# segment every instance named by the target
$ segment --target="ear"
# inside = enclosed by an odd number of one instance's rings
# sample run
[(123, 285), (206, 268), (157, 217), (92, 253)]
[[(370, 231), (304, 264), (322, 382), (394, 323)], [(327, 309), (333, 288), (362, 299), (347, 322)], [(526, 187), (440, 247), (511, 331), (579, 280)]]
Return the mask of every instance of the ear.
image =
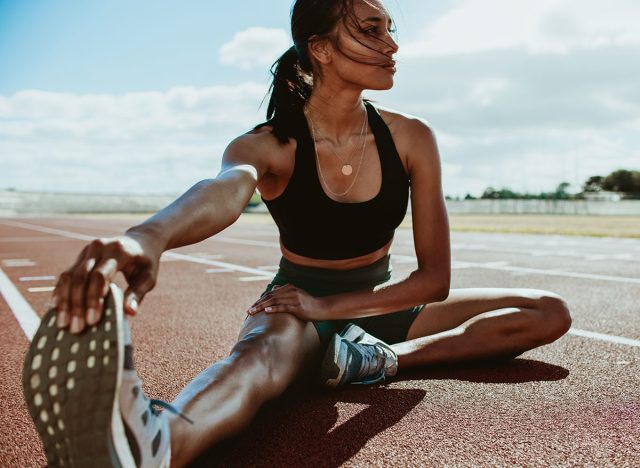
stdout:
[(320, 38), (316, 36), (312, 36), (308, 41), (309, 53), (313, 58), (321, 64), (326, 65), (330, 63), (332, 59), (332, 48), (330, 42), (328, 38)]

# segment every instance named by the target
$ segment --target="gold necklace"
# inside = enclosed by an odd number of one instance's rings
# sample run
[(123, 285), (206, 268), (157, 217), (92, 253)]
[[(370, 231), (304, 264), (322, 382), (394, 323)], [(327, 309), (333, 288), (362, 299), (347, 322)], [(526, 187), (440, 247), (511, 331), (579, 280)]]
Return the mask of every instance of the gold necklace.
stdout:
[[(353, 179), (350, 185), (344, 192), (340, 193), (335, 192), (330, 188), (325, 179), (322, 171), (318, 155), (315, 134), (315, 127), (313, 121), (309, 115), (305, 112), (305, 114), (309, 120), (311, 128), (311, 132), (314, 145), (314, 149), (317, 163), (318, 171), (325, 186), (330, 193), (336, 196), (344, 196), (351, 190), (354, 185), (360, 170), (366, 146), (366, 139), (364, 136), (367, 125), (367, 112), (365, 107), (363, 123), (360, 136), (362, 140), (362, 148), (360, 156), (359, 164)], [(343, 159), (332, 150), (332, 152), (343, 162), (342, 171), (341, 169), (342, 174), (346, 176), (350, 175), (353, 171), (352, 164), (344, 163)]]

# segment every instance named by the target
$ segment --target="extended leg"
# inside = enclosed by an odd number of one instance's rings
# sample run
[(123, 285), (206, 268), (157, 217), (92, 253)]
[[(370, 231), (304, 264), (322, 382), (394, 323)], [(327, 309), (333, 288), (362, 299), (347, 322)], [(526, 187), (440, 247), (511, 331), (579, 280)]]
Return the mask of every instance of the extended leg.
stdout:
[(486, 358), (515, 356), (535, 347), (555, 341), (567, 332), (571, 324), (571, 319), (567, 305), (558, 295), (547, 291), (528, 289), (479, 289), (453, 289), (446, 301), (426, 305), (409, 329), (407, 341), (391, 346), (398, 355), (400, 368)]
[(172, 466), (183, 466), (211, 445), (238, 433), (247, 426), (263, 403), (279, 395), (296, 379), (307, 364), (316, 363), (310, 368), (317, 369), (320, 356), (320, 342), (312, 323), (301, 321), (288, 314), (259, 314), (246, 320), (238, 341), (227, 358), (209, 367), (196, 377), (177, 397), (173, 404), (195, 421), (194, 425), (187, 424), (175, 416), (171, 421)]

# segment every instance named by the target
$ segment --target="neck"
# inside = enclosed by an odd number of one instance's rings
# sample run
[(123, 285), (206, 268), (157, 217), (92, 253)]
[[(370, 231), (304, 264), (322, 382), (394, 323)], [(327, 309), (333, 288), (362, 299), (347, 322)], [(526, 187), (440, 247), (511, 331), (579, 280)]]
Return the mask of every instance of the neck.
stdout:
[(323, 136), (338, 144), (347, 140), (355, 134), (360, 134), (365, 110), (362, 98), (361, 90), (333, 90), (319, 84), (313, 91), (311, 96), (306, 105), (306, 113), (313, 121), (314, 126)]

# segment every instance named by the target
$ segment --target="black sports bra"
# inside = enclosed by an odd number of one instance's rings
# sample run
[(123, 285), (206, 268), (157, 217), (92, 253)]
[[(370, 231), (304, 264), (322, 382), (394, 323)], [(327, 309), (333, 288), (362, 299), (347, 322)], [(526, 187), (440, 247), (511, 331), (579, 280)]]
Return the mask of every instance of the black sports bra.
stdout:
[(288, 250), (303, 256), (319, 259), (347, 259), (368, 254), (386, 245), (393, 237), (395, 230), (405, 217), (408, 203), (410, 182), (401, 161), (388, 127), (376, 109), (370, 103), (365, 102), (369, 124), (373, 132), (381, 164), (382, 180), (380, 191), (374, 198), (363, 202), (349, 203), (338, 202), (328, 197), (321, 185), (317, 174), (314, 143), (304, 113), (300, 111), (300, 118), (306, 125), (300, 125), (296, 136), (297, 144), (294, 169), (287, 186), (281, 195), (271, 201), (262, 198), (279, 229), (281, 241)]

